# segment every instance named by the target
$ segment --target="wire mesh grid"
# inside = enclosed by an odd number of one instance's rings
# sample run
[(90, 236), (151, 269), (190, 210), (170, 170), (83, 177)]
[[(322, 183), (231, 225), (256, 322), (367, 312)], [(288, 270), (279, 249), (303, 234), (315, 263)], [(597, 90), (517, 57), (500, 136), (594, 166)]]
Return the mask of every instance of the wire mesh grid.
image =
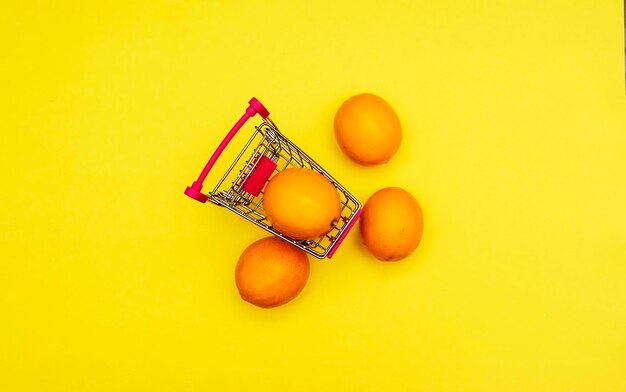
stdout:
[[(227, 208), (260, 227), (282, 238), (316, 257), (321, 259), (327, 256), (331, 250), (337, 238), (340, 238), (361, 207), (357, 199), (353, 196), (326, 171), (278, 130), (275, 124), (268, 117), (259, 125), (255, 127), (255, 131), (214, 188), (209, 194), (209, 200), (216, 204)], [(336, 188), (340, 197), (342, 206), (340, 219), (334, 225), (330, 232), (320, 238), (301, 241), (291, 239), (273, 228), (263, 210), (263, 190), (256, 196), (244, 190), (244, 185), (255, 169), (256, 165), (263, 155), (273, 161), (276, 165), (273, 175), (288, 168), (306, 168), (314, 170), (325, 176)]]

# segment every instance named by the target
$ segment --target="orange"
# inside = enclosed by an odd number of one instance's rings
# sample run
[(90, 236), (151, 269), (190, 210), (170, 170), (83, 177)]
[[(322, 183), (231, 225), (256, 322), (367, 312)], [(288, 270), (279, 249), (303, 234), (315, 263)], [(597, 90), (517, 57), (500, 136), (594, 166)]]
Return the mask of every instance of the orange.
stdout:
[(378, 259), (382, 261), (396, 261), (405, 258), (415, 250), (422, 238), (424, 222), (422, 209), (416, 199), (406, 190), (396, 187), (382, 189), (374, 193), (365, 203), (360, 220), (360, 229), (364, 245)]
[(395, 111), (387, 102), (377, 95), (367, 93), (354, 96), (345, 101), (335, 114), (334, 123), (335, 136), (340, 147), (348, 157), (359, 164), (368, 165), (374, 165), (388, 162), (401, 146), (402, 132), (400, 121)]
[(307, 283), (310, 268), (308, 258), (305, 252), (282, 240), (277, 237), (268, 237), (259, 240), (247, 247), (241, 255), (236, 266), (235, 275), (236, 285), (242, 299), (257, 306), (265, 308), (275, 307), (289, 302), (299, 294)]
[(332, 228), (334, 223), (340, 218), (341, 208), (340, 198), (334, 185), (323, 175), (313, 170), (302, 168), (291, 168), (282, 171), (275, 175), (269, 182), (264, 192), (263, 209), (275, 229), (292, 238), (298, 240), (315, 239), (329, 232)]

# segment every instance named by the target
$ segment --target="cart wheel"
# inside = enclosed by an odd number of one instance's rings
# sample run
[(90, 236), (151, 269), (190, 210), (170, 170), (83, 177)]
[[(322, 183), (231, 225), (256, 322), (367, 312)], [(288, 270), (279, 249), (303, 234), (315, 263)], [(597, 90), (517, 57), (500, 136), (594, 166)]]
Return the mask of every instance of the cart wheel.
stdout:
[(257, 113), (261, 115), (261, 117), (266, 118), (270, 115), (269, 111), (262, 105), (260, 101), (253, 97), (249, 102), (250, 105), (256, 112)]

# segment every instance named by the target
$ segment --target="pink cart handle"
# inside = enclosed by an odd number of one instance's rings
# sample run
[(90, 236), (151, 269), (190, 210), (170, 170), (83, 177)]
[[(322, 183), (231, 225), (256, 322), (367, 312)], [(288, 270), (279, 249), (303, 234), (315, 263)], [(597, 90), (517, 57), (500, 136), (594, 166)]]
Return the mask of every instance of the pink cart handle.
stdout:
[(261, 117), (266, 118), (269, 116), (269, 111), (254, 97), (249, 101), (249, 105), (244, 114), (227, 134), (211, 157), (196, 181), (191, 186), (187, 187), (184, 194), (200, 202), (205, 203), (208, 199), (208, 195), (201, 192), (203, 185), (203, 183), (211, 169), (223, 151), (239, 130), (246, 122), (250, 118), (258, 113)]
[(327, 256), (328, 259), (332, 258), (338, 248), (345, 238), (361, 216), (362, 210), (359, 210), (353, 218), (352, 220), (346, 228), (346, 229), (340, 237), (336, 239), (331, 250), (330, 251)]

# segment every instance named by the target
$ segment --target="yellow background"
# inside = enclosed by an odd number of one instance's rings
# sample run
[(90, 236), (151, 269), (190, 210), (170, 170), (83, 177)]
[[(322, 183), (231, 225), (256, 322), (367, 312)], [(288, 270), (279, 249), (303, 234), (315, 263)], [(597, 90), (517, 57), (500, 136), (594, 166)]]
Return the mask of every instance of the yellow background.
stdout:
[[(8, 1), (0, 2), (0, 171), (0, 391), (340, 391), (626, 391), (626, 116), (623, 57), (623, 4), (618, 1), (245, 1), (46, 2)], [(239, 299), (233, 280), (234, 265), (243, 248), (266, 233), (223, 209), (197, 203), (182, 195), (253, 94), (266, 104), (279, 127), (364, 202), (378, 188), (394, 185), (408, 188), (422, 203), (427, 223), (422, 244), (411, 257), (395, 265), (377, 262), (361, 247), (357, 231), (346, 240), (333, 261), (313, 261), (309, 283), (297, 300), (274, 310), (257, 309)], [(331, 131), (334, 112), (345, 98), (367, 90), (385, 97), (397, 110), (405, 130), (402, 148), (389, 164), (369, 169), (356, 165), (340, 154)]]

